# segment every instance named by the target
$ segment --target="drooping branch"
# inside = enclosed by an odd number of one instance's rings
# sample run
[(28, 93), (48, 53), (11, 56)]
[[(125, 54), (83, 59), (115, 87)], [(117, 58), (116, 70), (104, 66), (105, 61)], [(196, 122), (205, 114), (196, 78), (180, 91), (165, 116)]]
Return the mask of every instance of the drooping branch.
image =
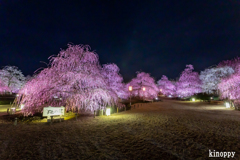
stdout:
[(18, 104), (25, 104), (23, 111), (26, 115), (35, 113), (36, 112), (41, 112), (44, 106), (48, 105), (55, 106), (64, 105), (68, 111), (69, 110), (86, 111), (91, 110), (91, 111), (99, 109), (99, 107), (104, 108), (109, 105), (111, 106), (115, 105), (119, 105), (118, 101), (118, 97), (116, 93), (107, 83), (105, 78), (102, 74), (101, 67), (98, 58), (97, 54), (89, 51), (89, 46), (79, 45), (69, 45), (66, 50), (61, 50), (57, 56), (50, 56), (50, 62), (49, 67), (42, 70), (35, 77), (28, 81), (28, 82), (23, 89), (21, 89), (18, 100)]

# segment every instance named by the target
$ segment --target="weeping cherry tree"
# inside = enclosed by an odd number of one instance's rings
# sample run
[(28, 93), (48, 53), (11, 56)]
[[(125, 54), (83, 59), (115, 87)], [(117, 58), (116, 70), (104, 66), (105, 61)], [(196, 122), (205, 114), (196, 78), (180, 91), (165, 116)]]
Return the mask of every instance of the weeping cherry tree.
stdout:
[(228, 99), (233, 107), (234, 107), (233, 103), (234, 104), (239, 106), (240, 104), (240, 72), (240, 64), (239, 66), (235, 68), (235, 73), (227, 77), (223, 78), (219, 84), (218, 83), (218, 88), (220, 91), (220, 95), (222, 99)]
[(120, 74), (119, 71), (120, 71), (119, 67), (115, 64), (114, 63), (112, 64), (104, 64), (102, 70), (102, 74), (104, 77), (108, 86), (117, 94), (119, 98), (123, 99), (127, 99), (128, 95), (126, 92), (125, 88), (125, 84), (123, 82), (123, 78)]
[(48, 59), (50, 60), (49, 67), (44, 69), (38, 74), (31, 78), (24, 87), (19, 93), (18, 104), (24, 104), (23, 111), (25, 115), (33, 114), (36, 112), (42, 112), (44, 106), (65, 106), (67, 110), (71, 110), (80, 112), (97, 110), (99, 109), (103, 109), (107, 106), (118, 105), (118, 97), (116, 93), (109, 87), (105, 79), (101, 73), (101, 67), (99, 63), (99, 59), (97, 54), (93, 52), (89, 51), (90, 47), (86, 45), (70, 45), (69, 43), (67, 50), (61, 50), (57, 56), (52, 56)]

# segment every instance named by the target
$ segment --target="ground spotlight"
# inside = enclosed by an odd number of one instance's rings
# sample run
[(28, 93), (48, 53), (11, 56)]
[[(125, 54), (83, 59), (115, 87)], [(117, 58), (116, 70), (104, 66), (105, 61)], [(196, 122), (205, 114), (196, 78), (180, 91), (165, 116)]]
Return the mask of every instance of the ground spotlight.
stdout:
[(225, 104), (226, 108), (230, 108), (230, 106), (229, 102), (226, 102)]
[(110, 108), (107, 108), (106, 110), (106, 114), (107, 116), (110, 115)]

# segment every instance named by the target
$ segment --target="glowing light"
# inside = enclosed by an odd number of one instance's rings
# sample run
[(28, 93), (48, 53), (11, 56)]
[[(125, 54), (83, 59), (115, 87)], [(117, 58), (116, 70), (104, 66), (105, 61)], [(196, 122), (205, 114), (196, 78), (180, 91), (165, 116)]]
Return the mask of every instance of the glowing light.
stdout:
[(132, 91), (132, 86), (129, 86), (129, 91)]
[(195, 101), (195, 98), (192, 98), (192, 101)]
[(170, 97), (172, 97), (172, 95), (167, 96)]
[(230, 104), (227, 102), (225, 103), (226, 107), (226, 108), (230, 108)]
[(143, 87), (143, 91), (147, 90), (145, 89), (147, 88)]
[(110, 115), (110, 108), (107, 108), (106, 110), (106, 114), (107, 116)]
[(20, 95), (17, 94), (16, 96), (18, 97)]
[(155, 99), (158, 100), (157, 96)]
[[(136, 78), (134, 78), (126, 85), (129, 86), (134, 86), (133, 91), (132, 89), (131, 95), (135, 97), (135, 96), (148, 99), (154, 99), (158, 96), (159, 90), (160, 89), (155, 83), (155, 81), (153, 77), (151, 77), (149, 73), (142, 72), (138, 72)], [(130, 95), (128, 92), (128, 99)], [(144, 90), (145, 87), (145, 92)], [(128, 89), (127, 87), (126, 89)]]
[(160, 92), (162, 92), (162, 89), (160, 89)]
[(21, 104), (20, 109), (23, 109), (24, 108), (24, 104)]

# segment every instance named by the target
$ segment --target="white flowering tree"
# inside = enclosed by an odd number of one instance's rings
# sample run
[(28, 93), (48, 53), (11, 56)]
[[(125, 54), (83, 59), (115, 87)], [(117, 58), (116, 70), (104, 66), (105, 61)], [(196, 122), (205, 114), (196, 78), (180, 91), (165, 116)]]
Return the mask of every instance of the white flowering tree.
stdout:
[(221, 79), (229, 76), (234, 73), (234, 71), (231, 67), (227, 66), (223, 66), (225, 67), (217, 67), (206, 69), (203, 71), (201, 71), (199, 78), (201, 79), (202, 83), (202, 88), (203, 92), (205, 92), (209, 94), (211, 94), (217, 91), (218, 87), (218, 85), (221, 81)]
[(160, 91), (165, 95), (175, 95), (176, 89), (175, 85), (169, 80), (168, 80), (167, 76), (163, 75), (162, 75), (161, 79), (157, 82), (159, 90)]
[(26, 79), (22, 73), (18, 68), (19, 67), (13, 66), (6, 66), (1, 70), (0, 71), (0, 78), (4, 84), (4, 85), (8, 87), (10, 92), (16, 93), (17, 92), (22, 88), (26, 81), (25, 81)]
[[(137, 72), (137, 77), (132, 79), (129, 83), (127, 83), (126, 87), (132, 86), (132, 96), (136, 96), (144, 98), (149, 98), (151, 99), (156, 98), (159, 91), (157, 85), (156, 87), (155, 81), (153, 77), (151, 77), (149, 73), (141, 72)], [(145, 91), (142, 89), (145, 88)]]
[(201, 80), (199, 78), (199, 74), (197, 72), (193, 72), (194, 68), (193, 69), (193, 65), (186, 65), (186, 69), (182, 72), (179, 79), (176, 83), (176, 94), (181, 97), (186, 97), (194, 95), (194, 94), (202, 92)]
[(101, 109), (103, 109), (107, 106), (120, 105), (118, 102), (118, 97), (116, 93), (109, 87), (104, 77), (101, 72), (101, 67), (99, 63), (99, 59), (97, 54), (93, 52), (89, 51), (89, 46), (79, 45), (68, 45), (68, 48), (65, 50), (61, 50), (59, 54), (55, 56), (50, 57), (50, 63), (48, 68), (43, 69), (40, 73), (29, 80), (23, 89), (19, 93), (18, 104), (25, 104), (23, 111), (25, 115), (32, 114), (36, 112), (42, 112), (44, 107), (49, 105), (54, 106), (65, 106), (67, 110), (71, 110), (80, 112), (85, 111), (91, 111)]
[(117, 94), (119, 98), (123, 99), (127, 99), (128, 98), (128, 94), (126, 92), (125, 88), (125, 84), (123, 82), (123, 78), (120, 74), (119, 71), (120, 71), (119, 67), (115, 64), (114, 63), (112, 64), (104, 64), (102, 70), (102, 74), (104, 77), (108, 86)]

